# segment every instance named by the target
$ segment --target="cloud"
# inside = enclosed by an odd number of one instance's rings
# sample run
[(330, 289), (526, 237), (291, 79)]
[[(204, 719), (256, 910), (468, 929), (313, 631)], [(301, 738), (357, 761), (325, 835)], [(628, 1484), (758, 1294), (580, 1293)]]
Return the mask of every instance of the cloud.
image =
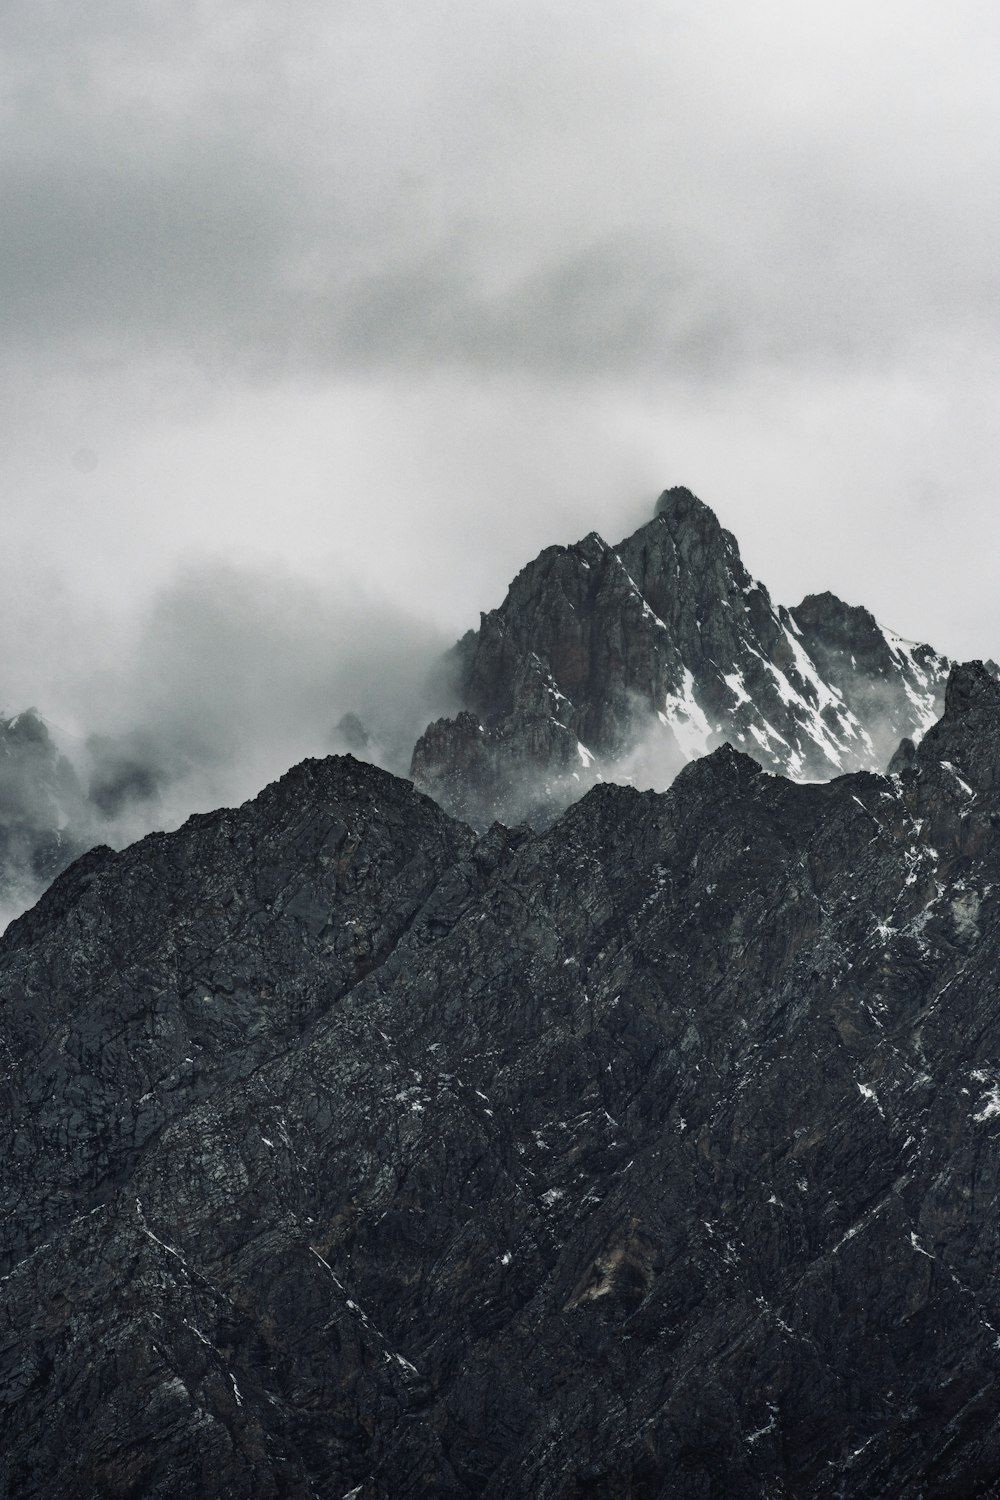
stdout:
[(99, 842), (119, 847), (155, 828), (173, 828), (195, 811), (239, 804), (304, 757), (351, 752), (405, 776), (413, 743), (429, 719), (456, 708), (442, 656), (451, 639), (354, 581), (322, 587), (277, 566), (252, 568), (207, 560), (183, 570), (155, 595), (128, 638), (113, 640), (102, 668), (93, 642), (84, 644), (70, 671), (48, 682), (51, 729), (31, 712), (0, 720), (0, 909), (6, 920), (25, 908), (69, 858)]
[(0, 27), (9, 88), (0, 184), (7, 210), (0, 248), (6, 348), (134, 356), (169, 347), (246, 377), (429, 366), (640, 376), (676, 370), (718, 378), (765, 361), (877, 366), (944, 336), (996, 336), (998, 210), (987, 188), (996, 167), (996, 93), (983, 59), (1000, 26), (990, 6), (969, 1), (940, 14), (905, 6), (808, 8), (777, 0), (750, 8), (728, 0), (706, 8), (632, 0), (613, 17), (597, 3), (373, 5), (296, 0), (279, 15), (256, 2), (226, 16), (219, 6), (188, 0), (159, 17), (118, 1), (75, 14), (60, 4), (7, 6)]
[(345, 715), (357, 715), (369, 734), (368, 757), (404, 775), (413, 741), (431, 714), (450, 705), (449, 689), (437, 670), (448, 639), (365, 589), (324, 588), (277, 568), (253, 570), (220, 563), (189, 568), (156, 597), (132, 649), (125, 648), (119, 669), (89, 711), (81, 700), (75, 716), (86, 749), (76, 756), (100, 809), (114, 818), (133, 805), (142, 823), (160, 806), (172, 817), (202, 806), (239, 802), (300, 759), (347, 748), (339, 725)]

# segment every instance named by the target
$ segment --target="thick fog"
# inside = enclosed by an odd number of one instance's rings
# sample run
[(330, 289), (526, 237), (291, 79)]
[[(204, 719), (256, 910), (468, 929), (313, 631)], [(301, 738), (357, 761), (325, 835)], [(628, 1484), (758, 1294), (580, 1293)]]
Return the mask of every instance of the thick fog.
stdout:
[(146, 831), (157, 808), (169, 823), (187, 812), (245, 799), (302, 757), (350, 750), (405, 775), (414, 742), (431, 716), (455, 709), (444, 658), (451, 641), (446, 635), (358, 585), (348, 591), (336, 579), (324, 590), (278, 567), (255, 569), (208, 562), (185, 568), (139, 617), (135, 636), (117, 644), (103, 668), (89, 669), (83, 652), (60, 689), (63, 717), (46, 717), (56, 743), (74, 769), (98, 819), (107, 819), (109, 838), (118, 843), (131, 816), (138, 831)]

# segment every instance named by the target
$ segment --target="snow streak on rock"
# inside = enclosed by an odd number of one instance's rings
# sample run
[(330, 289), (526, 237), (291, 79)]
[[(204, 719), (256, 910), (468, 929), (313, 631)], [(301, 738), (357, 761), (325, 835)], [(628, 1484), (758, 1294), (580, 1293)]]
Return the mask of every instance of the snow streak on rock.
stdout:
[(432, 724), (415, 748), (411, 771), (418, 784), (458, 814), (483, 827), (492, 820), (544, 822), (598, 779), (664, 788), (683, 764), (729, 741), (769, 770), (802, 781), (825, 780), (850, 770), (882, 770), (902, 738), (918, 740), (940, 713), (948, 663), (930, 648), (906, 641), (879, 625), (865, 609), (846, 605), (831, 594), (808, 596), (795, 610), (773, 605), (766, 588), (744, 569), (735, 540), (689, 490), (678, 488), (663, 493), (653, 520), (613, 549), (594, 532), (572, 547), (550, 547), (518, 574), (500, 608), (488, 613), (456, 649), (455, 665), (467, 714)]
[[(0, 939), (0, 1292), (0, 1494), (39, 1500), (116, 1496), (412, 1500), (424, 1496), (551, 1500), (797, 1496), (826, 1500), (994, 1495), (1000, 1450), (1000, 1213), (1000, 686), (979, 663), (951, 672), (944, 714), (892, 776), (861, 772), (808, 786), (770, 775), (730, 746), (697, 758), (664, 795), (599, 785), (543, 832), (495, 827), (479, 838), (406, 783), (349, 757), (305, 762), (242, 808), (196, 817), (175, 833), (84, 856)], [(681, 676), (673, 713), (696, 719)]]

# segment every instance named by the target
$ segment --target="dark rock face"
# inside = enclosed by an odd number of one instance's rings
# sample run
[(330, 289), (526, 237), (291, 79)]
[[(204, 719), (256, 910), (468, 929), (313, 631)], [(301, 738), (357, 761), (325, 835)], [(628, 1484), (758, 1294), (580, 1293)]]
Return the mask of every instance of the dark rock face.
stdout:
[(70, 868), (0, 942), (4, 1083), (0, 1492), (23, 1497), (540, 1497), (545, 1500), (768, 1496), (965, 1496), (994, 1494), (1000, 1465), (1000, 784), (1000, 687), (975, 664), (951, 673), (945, 713), (892, 777), (861, 772), (812, 786), (775, 778), (728, 746), (688, 766), (665, 795), (599, 785), (543, 834), (493, 828), (480, 839), (402, 781), (348, 759), (305, 763), (240, 810), (209, 815), (117, 854), (98, 849)]
[(795, 611), (773, 606), (766, 589), (744, 570), (735, 539), (688, 489), (677, 487), (661, 495), (653, 521), (612, 549), (595, 532), (573, 547), (550, 547), (517, 575), (501, 607), (482, 616), (480, 629), (459, 642), (454, 659), (465, 714), (433, 724), (414, 748), (413, 779), (457, 815), (485, 827), (491, 820), (543, 822), (601, 777), (665, 784), (684, 762), (729, 740), (770, 770), (803, 780), (824, 779), (848, 769), (882, 769), (902, 736), (922, 733), (939, 713), (948, 663), (926, 646), (915, 647), (883, 630), (866, 610), (845, 605), (832, 595), (810, 596)]

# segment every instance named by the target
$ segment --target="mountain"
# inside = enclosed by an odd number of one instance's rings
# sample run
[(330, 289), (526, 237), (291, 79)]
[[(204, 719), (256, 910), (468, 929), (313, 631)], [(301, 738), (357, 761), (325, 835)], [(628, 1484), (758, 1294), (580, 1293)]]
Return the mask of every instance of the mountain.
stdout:
[(892, 775), (859, 771), (822, 783), (792, 783), (726, 745), (688, 765), (665, 794), (598, 784), (547, 829), (473, 833), (407, 783), (348, 757), (303, 763), (242, 808), (204, 815), (117, 853), (98, 848), (70, 867), (0, 941), (3, 1054), (0, 1403), (0, 1492), (21, 1497), (294, 1497), (650, 1500), (654, 1497), (953, 1497), (995, 1494), (1000, 1455), (1000, 686), (980, 663), (951, 670), (942, 720), (898, 753)]
[(80, 783), (69, 761), (59, 750), (47, 725), (33, 708), (13, 716), (0, 717), (0, 915), (12, 908), (20, 910), (35, 898), (57, 873), (87, 848), (80, 815), (84, 799)]
[(449, 810), (483, 828), (492, 820), (544, 822), (599, 778), (665, 785), (687, 760), (729, 741), (768, 769), (801, 780), (818, 780), (856, 769), (882, 770), (902, 737), (919, 736), (939, 716), (949, 663), (927, 646), (914, 645), (885, 630), (864, 608), (848, 606), (831, 594), (807, 596), (795, 610), (773, 605), (768, 592), (743, 567), (736, 540), (688, 489), (677, 486), (661, 495), (653, 520), (613, 548), (594, 532), (572, 547), (549, 547), (517, 575), (501, 607), (482, 616), (479, 631), (467, 634), (455, 648), (454, 667), (461, 712), (430, 725), (414, 749), (411, 772), (416, 783)]
[[(882, 628), (864, 608), (848, 606), (831, 594), (809, 596), (794, 610), (773, 606), (766, 589), (744, 570), (734, 538), (689, 490), (677, 487), (662, 494), (653, 520), (613, 549), (593, 532), (576, 546), (549, 548), (517, 575), (504, 603), (458, 644), (445, 667), (454, 691), (435, 683), (427, 701), (455, 699), (460, 712), (429, 725), (410, 754), (413, 730), (388, 721), (375, 732), (354, 713), (344, 713), (322, 749), (344, 749), (397, 771), (409, 766), (414, 782), (454, 815), (483, 831), (494, 820), (543, 826), (601, 779), (663, 788), (688, 760), (729, 740), (768, 769), (799, 779), (824, 779), (849, 769), (882, 770), (902, 738), (919, 736), (940, 712), (948, 662), (927, 646), (914, 646)], [(0, 922), (25, 909), (72, 859), (98, 842), (121, 844), (154, 826), (173, 826), (186, 809), (177, 786), (199, 785), (198, 764), (143, 726), (112, 736), (93, 734), (72, 748), (72, 765), (37, 712), (0, 720)]]

